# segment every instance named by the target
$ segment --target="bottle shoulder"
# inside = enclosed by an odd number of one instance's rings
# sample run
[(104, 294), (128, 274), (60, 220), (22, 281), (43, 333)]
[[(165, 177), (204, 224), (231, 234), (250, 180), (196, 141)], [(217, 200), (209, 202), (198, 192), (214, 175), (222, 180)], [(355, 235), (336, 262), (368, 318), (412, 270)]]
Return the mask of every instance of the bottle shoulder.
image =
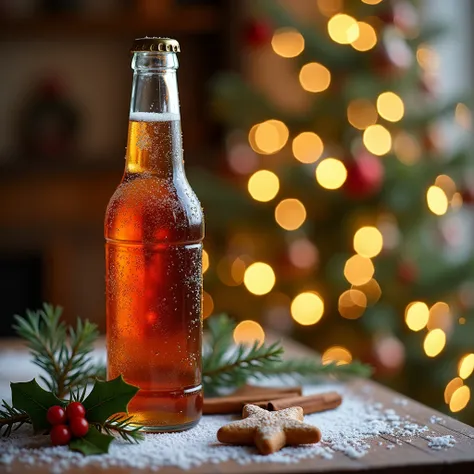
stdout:
[(202, 208), (196, 195), (185, 179), (165, 179), (150, 175), (144, 174), (140, 176), (125, 176), (111, 198), (107, 207), (105, 219), (105, 236), (110, 239), (132, 241), (173, 241), (180, 242), (201, 241), (204, 236), (204, 220)]

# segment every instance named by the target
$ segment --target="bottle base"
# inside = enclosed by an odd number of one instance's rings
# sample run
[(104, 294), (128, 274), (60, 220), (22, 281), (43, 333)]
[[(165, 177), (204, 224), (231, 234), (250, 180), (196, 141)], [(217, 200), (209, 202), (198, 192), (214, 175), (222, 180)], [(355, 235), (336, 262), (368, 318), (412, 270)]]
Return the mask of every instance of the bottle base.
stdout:
[(193, 428), (199, 423), (200, 419), (190, 422), (178, 425), (156, 426), (143, 426), (142, 431), (146, 433), (160, 433), (177, 432), (186, 431)]

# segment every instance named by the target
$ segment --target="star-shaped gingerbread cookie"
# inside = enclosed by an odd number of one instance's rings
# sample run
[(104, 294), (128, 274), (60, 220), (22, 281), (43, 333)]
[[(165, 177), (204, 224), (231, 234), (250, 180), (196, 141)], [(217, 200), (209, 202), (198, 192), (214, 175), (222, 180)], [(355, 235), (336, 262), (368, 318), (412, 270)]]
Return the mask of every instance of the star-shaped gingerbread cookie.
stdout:
[(239, 445), (250, 445), (255, 444), (261, 454), (270, 454), (276, 452), (286, 445), (294, 445), (316, 443), (321, 440), (321, 432), (317, 427), (303, 423), (303, 409), (299, 407), (293, 407), (271, 412), (254, 405), (245, 405), (243, 412), (243, 419), (227, 424), (218, 430), (217, 437), (220, 442)]

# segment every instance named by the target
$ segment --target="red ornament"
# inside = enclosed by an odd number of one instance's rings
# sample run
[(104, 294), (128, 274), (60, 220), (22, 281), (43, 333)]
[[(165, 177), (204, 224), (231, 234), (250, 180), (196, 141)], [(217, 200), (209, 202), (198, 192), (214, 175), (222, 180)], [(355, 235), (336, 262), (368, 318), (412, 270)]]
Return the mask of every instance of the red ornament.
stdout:
[(271, 39), (273, 34), (273, 30), (269, 23), (263, 20), (253, 20), (246, 25), (244, 29), (244, 40), (247, 45), (254, 47), (260, 47), (264, 45), (269, 43)]
[(57, 425), (64, 424), (66, 421), (66, 413), (64, 409), (60, 406), (59, 405), (55, 405), (55, 406), (50, 407), (47, 412), (47, 420), (52, 426)]
[(413, 262), (409, 261), (404, 261), (399, 264), (397, 271), (397, 275), (399, 280), (403, 283), (408, 285), (414, 283), (418, 276), (418, 268)]
[(85, 418), (84, 417), (76, 416), (77, 417), (72, 417), (69, 421), (69, 426), (73, 436), (78, 438), (82, 437), (86, 435), (89, 429), (89, 424)]
[(51, 429), (50, 436), (52, 444), (55, 446), (67, 445), (71, 439), (71, 432), (68, 426), (64, 425), (65, 424), (61, 424), (55, 426)]
[(344, 185), (344, 188), (351, 197), (364, 198), (372, 195), (378, 192), (382, 186), (384, 174), (384, 168), (379, 158), (376, 157), (368, 152), (363, 152), (352, 162), (347, 165), (347, 178)]
[(72, 402), (66, 407), (66, 411), (67, 417), (70, 421), (73, 417), (80, 417), (84, 418), (86, 413), (86, 411), (83, 405), (79, 402)]

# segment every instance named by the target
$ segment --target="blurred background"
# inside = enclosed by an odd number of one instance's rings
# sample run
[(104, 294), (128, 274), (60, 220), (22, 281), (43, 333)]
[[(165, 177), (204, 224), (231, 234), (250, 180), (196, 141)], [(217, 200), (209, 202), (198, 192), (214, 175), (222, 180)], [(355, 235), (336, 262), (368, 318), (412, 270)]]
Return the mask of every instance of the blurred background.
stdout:
[(472, 97), (474, 5), (468, 0), (456, 0), (456, 7), (441, 0), (221, 0), (0, 0), (0, 199), (0, 337), (12, 336), (12, 316), (45, 301), (62, 305), (69, 321), (80, 315), (105, 327), (103, 224), (104, 210), (123, 172), (132, 73), (128, 51), (133, 39), (144, 35), (176, 37), (181, 44), (179, 79), (187, 174), (206, 212), (204, 317), (225, 311), (240, 321), (235, 340), (263, 339), (268, 329), (296, 339), (321, 352), (324, 361), (346, 363), (356, 358), (374, 365), (375, 378), (412, 397), (474, 424), (474, 402), (470, 400), (474, 377), (474, 275), (472, 121), (470, 105)]

